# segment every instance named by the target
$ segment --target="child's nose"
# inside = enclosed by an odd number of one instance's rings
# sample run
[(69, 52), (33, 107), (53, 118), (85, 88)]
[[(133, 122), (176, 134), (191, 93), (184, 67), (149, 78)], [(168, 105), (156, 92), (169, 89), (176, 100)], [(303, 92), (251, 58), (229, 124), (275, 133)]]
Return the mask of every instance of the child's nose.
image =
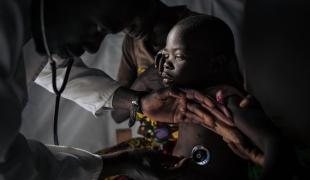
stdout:
[(167, 59), (164, 64), (164, 68), (167, 69), (172, 70), (174, 67), (172, 62), (168, 59)]

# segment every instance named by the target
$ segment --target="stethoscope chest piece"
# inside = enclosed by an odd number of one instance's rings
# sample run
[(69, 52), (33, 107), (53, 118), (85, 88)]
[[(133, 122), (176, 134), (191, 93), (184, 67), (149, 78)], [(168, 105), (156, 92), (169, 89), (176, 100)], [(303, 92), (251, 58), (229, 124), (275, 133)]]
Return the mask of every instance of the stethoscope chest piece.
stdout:
[(208, 149), (201, 145), (199, 145), (195, 146), (192, 150), (192, 153), (191, 153), (193, 161), (197, 164), (201, 166), (207, 165), (209, 163), (211, 154), (210, 155), (210, 151)]

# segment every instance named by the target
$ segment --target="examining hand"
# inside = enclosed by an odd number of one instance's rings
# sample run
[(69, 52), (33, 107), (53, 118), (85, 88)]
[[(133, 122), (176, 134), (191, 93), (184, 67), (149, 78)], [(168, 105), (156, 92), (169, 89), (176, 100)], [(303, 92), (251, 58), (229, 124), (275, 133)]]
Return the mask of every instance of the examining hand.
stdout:
[[(137, 91), (150, 92), (156, 90), (157, 90), (163, 87), (160, 76), (159, 76), (157, 71), (154, 66), (151, 66), (138, 77), (137, 78), (133, 83), (130, 88), (131, 89)], [(124, 121), (128, 119), (130, 116), (130, 111), (125, 109), (122, 110), (118, 109), (114, 109), (116, 110), (112, 111), (112, 116), (115, 121), (119, 123)]]
[(162, 83), (161, 78), (158, 73), (154, 66), (151, 66), (142, 73), (134, 82), (131, 86), (132, 91), (133, 90), (140, 91), (145, 91), (149, 92), (155, 90), (157, 90), (164, 87)]
[(164, 88), (157, 91), (151, 93), (141, 98), (141, 103), (143, 114), (157, 121), (169, 123), (176, 123), (181, 122), (185, 119), (184, 110), (186, 105), (185, 102), (185, 94), (179, 90), (178, 89), (170, 88)]

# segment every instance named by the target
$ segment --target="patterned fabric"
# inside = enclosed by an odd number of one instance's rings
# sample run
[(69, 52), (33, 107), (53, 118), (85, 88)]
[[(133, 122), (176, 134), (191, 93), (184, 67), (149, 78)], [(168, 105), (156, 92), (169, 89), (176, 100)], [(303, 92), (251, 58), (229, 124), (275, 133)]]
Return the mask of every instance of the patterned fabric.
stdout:
[[(95, 154), (102, 155), (115, 152), (124, 150), (137, 149), (141, 149), (160, 150), (166, 154), (172, 154), (172, 152), (178, 137), (178, 129), (177, 125), (171, 124), (159, 123), (147, 117), (140, 113), (137, 113), (137, 121), (140, 122), (140, 126), (137, 132), (144, 137), (134, 138), (129, 140), (112, 147), (98, 151)], [(112, 177), (106, 178), (103, 180), (130, 180), (130, 178), (123, 176), (114, 176)]]

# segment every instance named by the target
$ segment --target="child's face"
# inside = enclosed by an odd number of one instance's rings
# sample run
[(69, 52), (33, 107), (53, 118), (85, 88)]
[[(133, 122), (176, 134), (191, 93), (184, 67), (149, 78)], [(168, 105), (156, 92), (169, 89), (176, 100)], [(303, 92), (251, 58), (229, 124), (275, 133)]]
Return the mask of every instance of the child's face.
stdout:
[(208, 60), (207, 53), (203, 51), (204, 47), (202, 43), (196, 38), (188, 36), (183, 36), (177, 28), (173, 28), (170, 32), (167, 38), (166, 46), (163, 50), (163, 55), (166, 60), (163, 71), (162, 76), (163, 83), (167, 86), (175, 85), (183, 87), (192, 87), (190, 88), (198, 87), (202, 84), (206, 84), (203, 82), (205, 80), (207, 75), (206, 70), (208, 69), (206, 61)]

